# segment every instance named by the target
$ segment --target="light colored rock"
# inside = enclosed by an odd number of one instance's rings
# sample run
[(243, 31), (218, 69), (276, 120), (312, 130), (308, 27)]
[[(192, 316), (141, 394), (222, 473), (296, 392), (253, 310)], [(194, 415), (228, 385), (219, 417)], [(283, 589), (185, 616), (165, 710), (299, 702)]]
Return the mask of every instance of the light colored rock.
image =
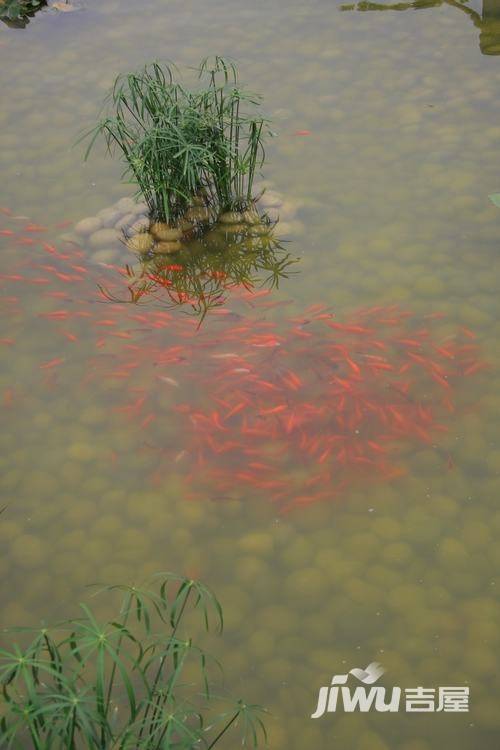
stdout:
[(78, 222), (75, 226), (75, 230), (79, 235), (86, 236), (94, 233), (101, 229), (103, 225), (101, 219), (97, 217), (87, 217)]
[(114, 229), (108, 228), (106, 229), (101, 229), (93, 233), (89, 238), (89, 243), (92, 247), (96, 248), (100, 248), (111, 245), (116, 245), (119, 240), (119, 233)]
[(182, 237), (182, 230), (178, 228), (172, 227), (165, 223), (161, 222), (156, 222), (150, 225), (150, 230), (151, 234), (158, 240), (168, 242), (178, 240)]
[(140, 252), (148, 252), (152, 248), (154, 241), (152, 235), (148, 232), (141, 232), (134, 235), (128, 239), (127, 244), (128, 248), (133, 251)]
[(123, 197), (115, 203), (115, 208), (123, 213), (132, 213), (135, 215), (137, 212), (137, 204), (132, 197)]
[(97, 217), (101, 220), (103, 228), (113, 227), (116, 222), (121, 218), (123, 212), (120, 211), (113, 207), (109, 207), (111, 208), (106, 208), (97, 213)]

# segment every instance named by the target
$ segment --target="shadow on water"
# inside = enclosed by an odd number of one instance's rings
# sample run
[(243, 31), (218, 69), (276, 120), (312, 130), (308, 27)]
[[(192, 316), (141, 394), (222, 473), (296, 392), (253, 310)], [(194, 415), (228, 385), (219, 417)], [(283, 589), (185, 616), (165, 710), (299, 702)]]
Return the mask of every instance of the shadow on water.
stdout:
[(439, 7), (445, 4), (461, 11), (471, 19), (473, 23), (480, 31), (479, 40), (480, 51), (484, 55), (500, 55), (500, 0), (482, 0), (482, 7), (478, 10), (465, 4), (468, 0), (461, 2), (454, 0), (416, 0), (412, 2), (380, 3), (363, 0), (355, 4), (342, 5), (340, 9), (344, 11), (354, 10), (361, 11), (382, 11), (391, 10), (395, 11), (414, 10)]

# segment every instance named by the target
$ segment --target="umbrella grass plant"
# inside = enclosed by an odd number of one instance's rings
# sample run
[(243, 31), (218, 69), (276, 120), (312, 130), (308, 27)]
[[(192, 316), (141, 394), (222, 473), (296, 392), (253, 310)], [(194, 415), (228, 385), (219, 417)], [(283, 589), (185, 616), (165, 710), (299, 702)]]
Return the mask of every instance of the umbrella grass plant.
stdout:
[(106, 101), (107, 113), (85, 137), (90, 137), (86, 158), (98, 137), (103, 135), (109, 152), (119, 151), (126, 164), (125, 174), (138, 186), (138, 194), (147, 202), (151, 220), (175, 224), (182, 218), (193, 201), (205, 204), (214, 216), (230, 211), (243, 211), (252, 207), (254, 202), (253, 181), (265, 158), (264, 139), (270, 133), (267, 121), (257, 113), (261, 97), (247, 92), (238, 82), (238, 72), (234, 63), (217, 56), (204, 59), (197, 70), (199, 85), (194, 89), (189, 89), (175, 80), (176, 68), (172, 65), (155, 62), (134, 73), (118, 76)]
[[(262, 709), (239, 700), (221, 710), (220, 697), (212, 694), (208, 672), (208, 657), (183, 631), (184, 619), (198, 611), (206, 630), (211, 622), (222, 632), (223, 614), (216, 597), (201, 583), (166, 573), (156, 577), (156, 585), (152, 587), (109, 586), (101, 590), (109, 597), (117, 591), (123, 599), (117, 617), (102, 624), (87, 605), (81, 604), (82, 616), (36, 632), (30, 643), (23, 648), (16, 644), (0, 650), (0, 678), (3, 694), (0, 698), (0, 746), (5, 750), (16, 748), (39, 750), (185, 750), (215, 747), (226, 735), (233, 743), (239, 731), (240, 742), (256, 747), (266, 733), (261, 719)], [(193, 683), (193, 666), (196, 666), (197, 681)]]

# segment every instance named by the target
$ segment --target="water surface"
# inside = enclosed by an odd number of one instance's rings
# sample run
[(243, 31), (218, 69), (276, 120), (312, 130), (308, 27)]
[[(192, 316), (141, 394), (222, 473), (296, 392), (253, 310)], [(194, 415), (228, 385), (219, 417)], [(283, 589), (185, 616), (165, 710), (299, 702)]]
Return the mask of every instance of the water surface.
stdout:
[[(270, 321), (300, 314), (313, 303), (326, 303), (342, 321), (362, 307), (398, 305), (419, 319), (434, 312), (447, 314), (437, 328), (442, 338), (463, 327), (473, 332), (491, 368), (456, 385), (456, 409), (446, 417), (447, 432), (430, 446), (415, 442), (403, 455), (405, 475), (386, 482), (361, 482), (338, 497), (335, 476), (331, 483), (332, 500), (282, 516), (260, 491), (217, 502), (207, 481), (206, 498), (185, 501), (184, 466), (165, 457), (184, 450), (179, 418), (168, 412), (177, 399), (175, 387), (155, 394), (163, 418), (141, 428), (148, 413), (130, 419), (110, 407), (126, 403), (131, 388), (151, 389), (155, 383), (147, 366), (134, 370), (133, 380), (81, 376), (91, 368), (100, 333), (82, 317), (67, 326), (39, 316), (58, 307), (41, 286), (3, 281), (2, 335), (7, 339), (0, 382), (4, 396), (0, 487), (6, 511), (0, 520), (3, 626), (69, 615), (88, 582), (139, 580), (155, 571), (171, 569), (199, 576), (219, 593), (227, 618), (226, 636), (219, 648), (233, 690), (269, 707), (271, 748), (349, 747), (355, 750), (434, 750), (445, 744), (458, 750), (494, 747), (499, 726), (497, 650), (500, 607), (497, 596), (500, 456), (495, 429), (500, 409), (497, 372), (499, 211), (487, 198), (500, 189), (496, 156), (500, 143), (498, 89), (500, 70), (492, 42), (488, 53), (481, 40), (497, 32), (494, 18), (481, 27), (450, 3), (406, 12), (340, 11), (340, 3), (188, 2), (85, 2), (76, 13), (38, 13), (25, 30), (1, 28), (0, 47), (3, 103), (0, 115), (2, 205), (51, 229), (42, 240), (58, 244), (56, 224), (89, 216), (132, 191), (120, 182), (120, 165), (97, 154), (83, 165), (81, 146), (73, 146), (81, 129), (93, 124), (103, 96), (117, 74), (157, 57), (188, 67), (213, 52), (237, 58), (243, 78), (262, 94), (279, 136), (271, 145), (266, 173), (278, 191), (299, 204), (299, 225), (288, 238), (301, 263), (271, 299), (293, 302), (267, 311)], [(385, 684), (408, 686), (470, 685), (472, 710), (468, 714), (331, 716), (311, 721), (318, 691), (333, 675), (377, 660), (387, 669)], [(3, 274), (15, 274), (20, 263), (40, 262), (41, 246), (21, 245), (3, 236)], [(94, 316), (98, 298), (87, 292), (77, 305)], [(207, 358), (192, 398), (203, 396), (210, 365)], [(51, 287), (78, 297), (74, 287), (61, 279)], [(39, 365), (63, 357), (64, 366), (42, 371)], [(217, 319), (207, 316), (206, 335), (216, 335)], [(168, 326), (160, 331), (165, 348), (173, 341)], [(231, 310), (248, 315), (240, 300), (232, 300)], [(152, 441), (166, 452), (160, 456), (143, 445)], [(134, 345), (145, 340), (135, 332)]]

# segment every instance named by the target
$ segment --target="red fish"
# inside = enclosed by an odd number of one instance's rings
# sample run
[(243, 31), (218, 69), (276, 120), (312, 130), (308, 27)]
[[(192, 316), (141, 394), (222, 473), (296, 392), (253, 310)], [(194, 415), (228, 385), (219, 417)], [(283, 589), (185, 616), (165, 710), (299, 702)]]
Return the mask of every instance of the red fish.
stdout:
[(52, 368), (61, 364), (65, 361), (64, 358), (55, 358), (51, 360), (46, 362), (39, 365), (40, 369), (47, 369)]

